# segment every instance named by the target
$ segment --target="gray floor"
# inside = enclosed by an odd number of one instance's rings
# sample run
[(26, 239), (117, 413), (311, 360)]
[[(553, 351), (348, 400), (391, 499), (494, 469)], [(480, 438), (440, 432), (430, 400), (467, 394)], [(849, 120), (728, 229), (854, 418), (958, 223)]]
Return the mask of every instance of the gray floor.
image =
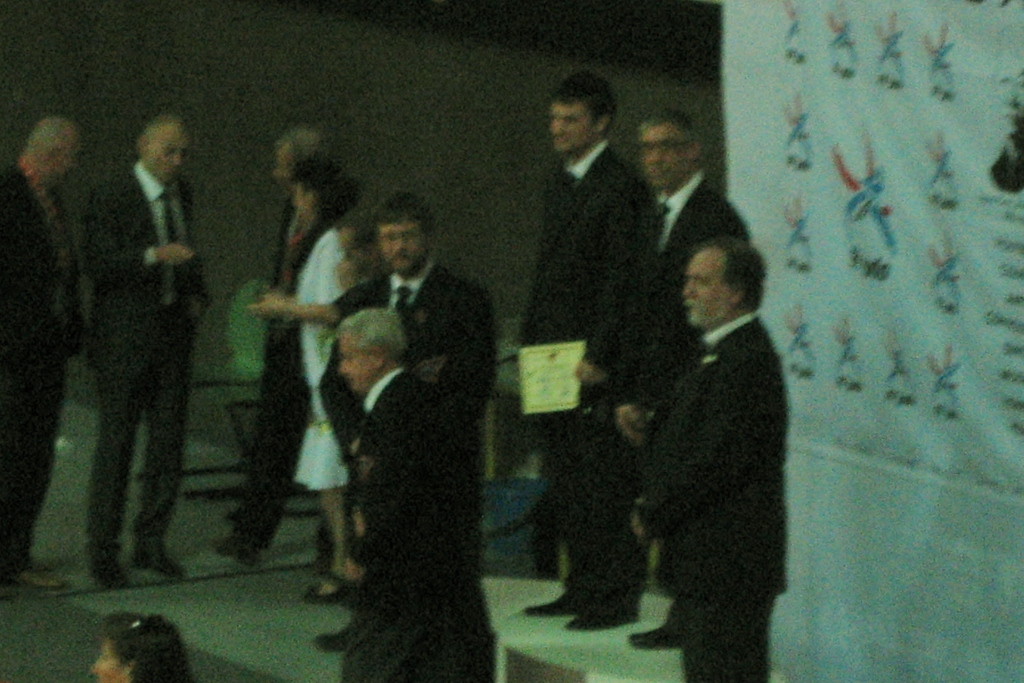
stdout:
[[(296, 497), (289, 502), (289, 511), (273, 543), (254, 571), (214, 554), (212, 544), (230, 529), (224, 516), (236, 506), (235, 500), (181, 496), (168, 540), (169, 552), (185, 566), (189, 579), (171, 583), (150, 572), (131, 570), (131, 588), (117, 591), (102, 591), (90, 581), (85, 560), (84, 516), (89, 468), (95, 442), (96, 420), (88, 378), (80, 366), (72, 366), (69, 400), (63, 412), (56, 465), (47, 500), (36, 530), (34, 558), (38, 565), (54, 570), (69, 581), (68, 591), (47, 593), (25, 589), (14, 599), (0, 602), (0, 681), (7, 683), (58, 683), (89, 680), (89, 668), (97, 653), (96, 627), (102, 614), (123, 610), (165, 614), (181, 626), (190, 646), (199, 681), (336, 681), (339, 677), (339, 657), (319, 653), (311, 646), (314, 635), (339, 629), (350, 615), (338, 606), (305, 606), (298, 597), (315, 578), (308, 567), (314, 555), (312, 541), (317, 523), (315, 498)], [(236, 464), (238, 455), (222, 412), (222, 395), (193, 399), (192, 433), (186, 456), (190, 469)], [(241, 474), (188, 476), (184, 491), (215, 489), (240, 483)], [(128, 513), (129, 528), (135, 502), (134, 478)], [(131, 540), (126, 534), (123, 560), (127, 560)]]
[[(96, 627), (103, 614), (124, 610), (165, 614), (182, 628), (199, 683), (339, 681), (340, 658), (317, 652), (311, 642), (315, 635), (343, 627), (350, 615), (341, 607), (304, 605), (298, 597), (313, 579), (309, 566), (317, 517), (302, 513), (315, 512), (315, 499), (294, 498), (288, 507), (298, 515), (288, 516), (259, 567), (251, 571), (213, 553), (211, 545), (229, 530), (225, 515), (236, 506), (234, 501), (181, 497), (168, 541), (169, 551), (185, 565), (189, 579), (170, 583), (149, 572), (132, 571), (132, 587), (117, 591), (99, 590), (88, 577), (84, 556), (84, 515), (87, 478), (97, 423), (86, 391), (77, 390), (65, 408), (58, 447), (58, 459), (47, 502), (37, 528), (35, 560), (55, 570), (71, 582), (68, 590), (55, 595), (26, 590), (12, 600), (0, 601), (0, 683), (70, 683), (90, 680), (89, 669), (97, 653)], [(523, 607), (557, 597), (561, 588), (555, 583), (529, 579), (527, 558), (488, 554), (489, 578), (484, 582), (502, 654), (507, 648), (578, 671), (601, 671), (606, 680), (679, 681), (679, 661), (677, 652), (649, 654), (629, 650), (627, 633), (658, 625), (668, 606), (663, 597), (645, 596), (641, 624), (590, 634), (566, 632), (562, 619), (532, 619), (521, 616)], [(234, 447), (212, 444), (209, 436), (217, 431), (216, 404), (208, 402), (194, 423), (209, 426), (195, 431), (187, 449), (189, 467), (227, 466), (237, 461)], [(186, 491), (237, 483), (240, 475), (189, 477)], [(499, 656), (499, 674), (504, 672), (504, 656)]]

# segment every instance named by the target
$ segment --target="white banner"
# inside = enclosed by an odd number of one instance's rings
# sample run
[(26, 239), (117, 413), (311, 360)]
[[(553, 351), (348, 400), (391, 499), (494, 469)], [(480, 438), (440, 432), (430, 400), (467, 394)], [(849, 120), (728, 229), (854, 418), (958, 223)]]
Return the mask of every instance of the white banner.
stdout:
[[(1024, 508), (1024, 0), (731, 0), (725, 3), (724, 82), (730, 194), (769, 261), (769, 290), (763, 313), (786, 363), (796, 439), (809, 445), (804, 452), (835, 460), (835, 487), (874, 497), (873, 485), (898, 509), (865, 508), (795, 509), (794, 556), (853, 580), (845, 589), (837, 577), (812, 577), (828, 585), (831, 625), (783, 616), (780, 622), (826, 634), (812, 645), (776, 628), (781, 650), (794, 658), (811, 654), (821, 660), (797, 680), (908, 681), (1023, 681), (1024, 523), (999, 525)], [(964, 605), (948, 595), (966, 583), (980, 591)], [(848, 676), (834, 669), (838, 633), (843, 640)], [(839, 505), (805, 492), (792, 496), (800, 504)], [(854, 595), (866, 583), (885, 587), (883, 594)], [(793, 604), (809, 599), (810, 587), (797, 584)], [(924, 601), (922, 580), (941, 597)], [(857, 533), (876, 539), (858, 548)], [(791, 485), (821, 486), (820, 482), (791, 480)], [(818, 469), (797, 467), (806, 476)]]

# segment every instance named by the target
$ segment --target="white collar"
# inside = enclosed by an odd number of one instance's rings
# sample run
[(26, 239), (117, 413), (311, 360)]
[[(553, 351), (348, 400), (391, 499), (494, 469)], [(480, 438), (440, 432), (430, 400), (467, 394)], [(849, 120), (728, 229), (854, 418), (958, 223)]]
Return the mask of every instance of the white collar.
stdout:
[(134, 166), (134, 173), (148, 201), (153, 202), (159, 199), (166, 189), (145, 167), (140, 160)]
[(590, 152), (579, 161), (566, 166), (566, 170), (575, 177), (577, 181), (583, 178), (601, 153), (605, 151), (609, 144), (607, 140), (603, 140), (592, 148)]
[(686, 183), (669, 196), (661, 195), (661, 200), (669, 209), (670, 214), (679, 214), (704, 177), (703, 171), (697, 171)]
[(378, 399), (384, 390), (397, 375), (401, 373), (405, 368), (399, 367), (390, 372), (377, 381), (367, 394), (364, 399), (363, 405), (365, 413), (370, 413), (373, 409)]
[(433, 259), (430, 257), (419, 275), (414, 278), (408, 279), (404, 279), (396, 273), (390, 274), (390, 287), (392, 295), (392, 299), (396, 299), (396, 293), (399, 288), (403, 286), (407, 287), (410, 291), (408, 302), (409, 304), (415, 299), (425, 280), (431, 272), (435, 264)]
[(746, 324), (756, 319), (757, 315), (756, 311), (745, 314), (703, 335), (703, 341), (708, 349), (712, 348), (729, 334)]

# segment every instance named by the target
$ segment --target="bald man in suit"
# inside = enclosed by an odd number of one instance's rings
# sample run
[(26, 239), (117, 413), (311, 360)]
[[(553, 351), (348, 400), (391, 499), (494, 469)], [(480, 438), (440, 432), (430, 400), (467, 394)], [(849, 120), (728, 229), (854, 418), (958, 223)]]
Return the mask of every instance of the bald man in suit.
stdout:
[(119, 562), (120, 537), (137, 428), (145, 416), (148, 432), (139, 508), (134, 524), (133, 566), (176, 578), (185, 576), (182, 567), (168, 555), (164, 543), (181, 482), (192, 351), (197, 323), (208, 299), (200, 259), (191, 246), (192, 198), (190, 187), (180, 176), (191, 140), (181, 119), (163, 114), (147, 124), (137, 141), (139, 159), (134, 168), (93, 193), (85, 219), (84, 266), (93, 283), (94, 297), (89, 352), (97, 377), (100, 423), (90, 482), (87, 525), (90, 570), (97, 583), (108, 588), (126, 586), (127, 577)]

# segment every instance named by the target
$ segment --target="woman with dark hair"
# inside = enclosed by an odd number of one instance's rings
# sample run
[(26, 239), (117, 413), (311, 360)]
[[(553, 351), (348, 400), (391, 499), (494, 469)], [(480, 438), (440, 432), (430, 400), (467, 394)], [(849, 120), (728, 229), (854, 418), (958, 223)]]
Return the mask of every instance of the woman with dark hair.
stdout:
[(293, 202), (297, 224), (295, 257), (285, 257), (285, 268), (294, 270), (290, 292), (271, 291), (249, 309), (255, 315), (276, 321), (299, 323), (303, 368), (310, 391), (309, 421), (300, 452), (295, 478), (297, 482), (319, 493), (324, 517), (332, 537), (334, 549), (328, 574), (322, 582), (308, 590), (307, 600), (314, 602), (331, 602), (345, 597), (345, 587), (358, 577), (346, 554), (343, 490), (348, 478), (339, 443), (335, 437), (316, 389), (325, 371), (333, 343), (334, 328), (339, 321), (333, 303), (353, 282), (342, 282), (338, 275), (347, 273), (359, 277), (345, 263), (356, 251), (351, 243), (353, 228), (339, 226), (338, 222), (359, 200), (359, 185), (345, 175), (334, 162), (321, 158), (313, 158), (296, 164), (293, 174)]
[(90, 670), (100, 683), (194, 683), (186, 651), (176, 627), (163, 616), (123, 612), (111, 614), (104, 618), (100, 627), (100, 654)]

